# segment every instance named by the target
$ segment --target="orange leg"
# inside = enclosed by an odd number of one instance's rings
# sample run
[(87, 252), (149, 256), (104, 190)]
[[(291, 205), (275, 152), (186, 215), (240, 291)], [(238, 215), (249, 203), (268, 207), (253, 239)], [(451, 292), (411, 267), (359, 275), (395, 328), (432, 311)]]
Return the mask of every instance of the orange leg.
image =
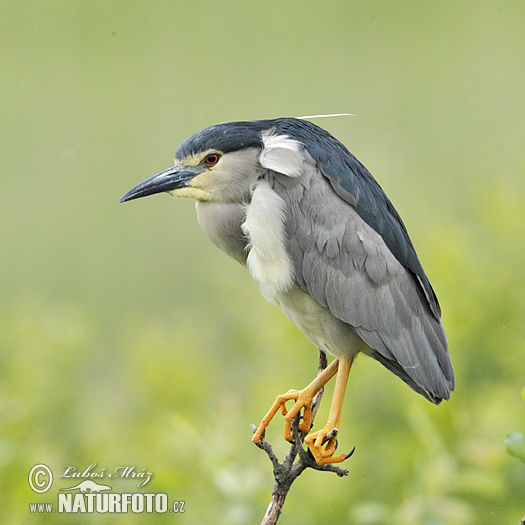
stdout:
[[(284, 438), (288, 441), (293, 441), (291, 429), (292, 422), (296, 415), (304, 408), (303, 419), (298, 428), (303, 432), (310, 431), (311, 421), (312, 403), (315, 396), (337, 372), (337, 378), (328, 421), (323, 429), (306, 436), (305, 440), (318, 464), (338, 463), (344, 460), (347, 456), (343, 454), (334, 458), (331, 457), (335, 450), (336, 437), (338, 431), (346, 386), (353, 359), (337, 358), (303, 390), (290, 390), (285, 394), (279, 396), (263, 419), (252, 439), (254, 443), (259, 443), (263, 432), (280, 408), (285, 418)], [(292, 399), (296, 402), (289, 411), (286, 410), (285, 403)], [(327, 442), (326, 447), (322, 447)]]
[[(317, 463), (321, 465), (325, 464), (342, 462), (347, 456), (343, 454), (339, 456), (331, 457), (335, 451), (335, 447), (340, 420), (346, 386), (353, 361), (353, 359), (339, 358), (339, 368), (330, 411), (327, 423), (323, 429), (312, 433), (306, 436), (305, 441), (312, 453)], [(332, 434), (324, 448), (323, 447), (328, 433)]]
[[(279, 409), (285, 417), (285, 423), (284, 438), (288, 441), (293, 441), (291, 429), (291, 423), (299, 411), (304, 408), (303, 419), (299, 426), (299, 430), (306, 432), (310, 431), (311, 421), (311, 406), (314, 397), (337, 372), (340, 361), (336, 359), (303, 390), (290, 390), (285, 394), (279, 395), (274, 403), (262, 420), (257, 430), (252, 437), (253, 443), (259, 443), (263, 432)], [(292, 408), (288, 411), (286, 410), (285, 403), (292, 399), (296, 401)]]

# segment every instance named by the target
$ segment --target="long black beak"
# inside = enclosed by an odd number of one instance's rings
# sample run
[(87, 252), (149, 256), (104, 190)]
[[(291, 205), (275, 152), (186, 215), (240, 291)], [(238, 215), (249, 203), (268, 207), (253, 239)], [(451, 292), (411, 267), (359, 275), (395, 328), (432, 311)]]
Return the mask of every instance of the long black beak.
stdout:
[(180, 188), (188, 187), (190, 181), (202, 171), (199, 167), (189, 167), (181, 165), (175, 165), (175, 166), (155, 175), (140, 183), (125, 194), (118, 202), (124, 202), (150, 195), (162, 192), (166, 192)]

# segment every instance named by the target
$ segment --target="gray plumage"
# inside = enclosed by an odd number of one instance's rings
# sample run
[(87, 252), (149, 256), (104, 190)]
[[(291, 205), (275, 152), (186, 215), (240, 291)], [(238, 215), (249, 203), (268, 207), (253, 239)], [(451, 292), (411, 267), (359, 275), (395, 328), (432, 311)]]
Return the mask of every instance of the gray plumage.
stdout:
[[(267, 121), (227, 123), (204, 129), (184, 141), (175, 153), (178, 165), (134, 187), (120, 200), (128, 200), (161, 191), (197, 199), (197, 211), (200, 225), (213, 242), (229, 255), (248, 267), (260, 284), (263, 295), (279, 304), (294, 323), (319, 347), (337, 357), (353, 358), (360, 351), (371, 356), (432, 402), (448, 399), (454, 387), (454, 378), (438, 301), (399, 215), (378, 184), (362, 164), (338, 141), (322, 128), (299, 119), (278, 119)], [(206, 156), (210, 153), (219, 155), (220, 160)]]
[[(453, 373), (449, 358), (445, 333), (441, 324), (430, 311), (428, 303), (414, 280), (414, 275), (395, 258), (379, 234), (372, 229), (349, 204), (336, 195), (325, 178), (318, 177), (317, 166), (309, 166), (301, 178), (293, 179), (272, 173), (273, 189), (286, 201), (290, 211), (287, 226), (290, 253), (295, 267), (295, 277), (299, 285), (336, 317), (350, 325), (371, 349), (365, 351), (401, 378), (415, 390), (434, 402), (448, 398), (453, 384)], [(327, 206), (319, 207), (317, 202), (322, 202)]]

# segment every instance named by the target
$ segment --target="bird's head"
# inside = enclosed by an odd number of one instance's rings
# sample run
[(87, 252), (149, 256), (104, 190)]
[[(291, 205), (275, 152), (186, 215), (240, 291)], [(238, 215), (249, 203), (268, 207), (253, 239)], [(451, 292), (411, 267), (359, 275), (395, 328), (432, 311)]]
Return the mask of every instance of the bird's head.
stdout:
[(196, 133), (181, 143), (175, 154), (175, 165), (135, 186), (119, 200), (122, 202), (162, 192), (166, 192), (178, 197), (189, 197), (201, 201), (224, 202), (242, 202), (248, 200), (253, 183), (265, 172), (259, 160), (263, 145), (261, 135), (265, 127), (264, 121), (225, 123), (210, 127)]

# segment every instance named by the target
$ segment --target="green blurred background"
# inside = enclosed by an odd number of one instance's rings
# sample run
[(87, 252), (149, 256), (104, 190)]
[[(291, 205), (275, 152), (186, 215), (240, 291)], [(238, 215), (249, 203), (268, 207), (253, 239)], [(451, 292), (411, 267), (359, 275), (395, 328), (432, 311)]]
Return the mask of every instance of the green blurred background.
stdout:
[[(1, 171), (0, 216), (0, 514), (2, 523), (135, 523), (140, 521), (230, 524), (259, 523), (269, 500), (273, 479), (268, 458), (251, 443), (250, 423), (258, 423), (277, 393), (304, 386), (317, 371), (316, 351), (275, 306), (264, 302), (248, 272), (215, 248), (198, 228), (192, 202), (157, 196), (118, 206), (117, 201), (133, 185), (171, 165), (176, 146), (191, 133), (217, 122), (344, 112), (358, 116), (315, 120), (340, 139), (374, 174), (402, 215), (442, 304), (458, 386), (450, 402), (434, 407), (371, 359), (361, 358), (352, 372), (342, 421), (340, 449), (356, 448), (347, 479), (307, 470), (290, 490), (281, 524), (348, 523), (359, 525), (453, 525), (518, 524), (525, 511), (525, 465), (505, 452), (504, 439), (509, 432), (525, 432), (525, 404), (519, 393), (525, 383), (525, 1), (225, 1), (1, 1), (0, 6)], [(74, 485), (58, 477), (49, 493), (37, 495), (28, 487), (28, 471), (39, 462), (50, 466), (57, 477), (67, 464), (78, 468), (132, 466), (155, 473), (146, 488), (186, 502), (186, 515), (30, 515), (28, 503), (55, 501), (58, 488)], [(281, 458), (287, 448), (282, 439), (282, 421), (275, 420), (267, 434)], [(116, 479), (112, 490), (129, 493), (136, 483)], [(329, 404), (325, 398), (317, 426), (325, 419)]]

